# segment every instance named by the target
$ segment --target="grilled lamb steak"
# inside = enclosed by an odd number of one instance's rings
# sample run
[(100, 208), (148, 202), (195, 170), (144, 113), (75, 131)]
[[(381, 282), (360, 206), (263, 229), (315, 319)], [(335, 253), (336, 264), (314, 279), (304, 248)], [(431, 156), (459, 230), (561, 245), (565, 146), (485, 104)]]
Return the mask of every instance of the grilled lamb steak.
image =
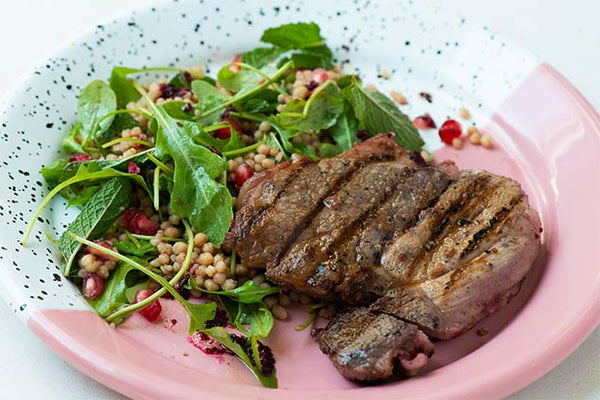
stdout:
[[(244, 265), (250, 268), (265, 268), (268, 280), (283, 287), (320, 298), (363, 307), (341, 311), (318, 337), (320, 346), (345, 377), (359, 380), (382, 379), (392, 373), (393, 359), (405, 360), (412, 339), (414, 348), (426, 349), (416, 331), (438, 339), (449, 339), (467, 330), (484, 317), (504, 306), (517, 292), (538, 254), (540, 221), (537, 214), (529, 207), (526, 196), (516, 181), (483, 171), (459, 171), (450, 161), (435, 167), (424, 165), (395, 143), (391, 135), (380, 134), (331, 159), (315, 162), (308, 160), (283, 164), (248, 181), (241, 189), (236, 216), (225, 245), (236, 249)], [(351, 323), (356, 317), (369, 329), (364, 333)], [(378, 336), (374, 327), (385, 327)], [(369, 343), (368, 351), (361, 347)]]

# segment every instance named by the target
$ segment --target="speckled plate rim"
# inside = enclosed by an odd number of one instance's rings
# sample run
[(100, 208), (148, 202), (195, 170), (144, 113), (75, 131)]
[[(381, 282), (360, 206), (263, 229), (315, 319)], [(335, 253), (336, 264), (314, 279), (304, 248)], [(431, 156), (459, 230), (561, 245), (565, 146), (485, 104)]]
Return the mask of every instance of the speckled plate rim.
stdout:
[[(456, 385), (444, 391), (446, 397), (500, 397), (510, 394), (543, 375), (571, 353), (599, 323), (598, 318), (594, 313), (600, 306), (600, 290), (596, 291), (573, 320), (570, 328), (561, 335), (544, 339), (544, 345), (552, 344), (552, 354), (536, 352), (539, 347), (520, 356), (519, 363), (528, 363), (528, 368), (495, 371), (487, 374), (485, 378)], [(109, 373), (110, 379), (103, 375), (107, 373), (106, 366), (102, 365), (102, 359), (84, 359), (67, 347), (59, 348), (64, 337), (60, 327), (50, 325), (42, 326), (36, 320), (34, 311), (27, 324), (58, 353), (91, 376), (124, 393), (136, 397), (140, 395), (138, 388), (119, 382), (118, 375)], [(600, 124), (598, 115), (594, 110), (568, 81), (548, 65), (542, 64), (531, 75), (542, 75), (552, 80), (552, 91), (556, 91), (556, 95), (564, 97), (570, 102), (575, 103), (580, 114), (576, 115), (577, 118), (587, 117), (590, 129), (585, 132), (597, 143), (600, 132)], [(268, 396), (261, 389), (256, 392), (252, 389), (247, 393), (259, 395), (264, 398), (281, 398), (281, 391)], [(229, 398), (235, 394), (233, 389), (219, 394), (211, 393), (216, 398)], [(357, 398), (366, 394), (365, 392), (380, 393), (378, 389), (369, 388), (357, 391)], [(325, 398), (335, 398), (335, 392), (319, 392), (314, 395)], [(305, 393), (286, 393), (287, 398), (305, 398)], [(472, 363), (473, 357), (469, 356), (460, 361), (461, 365), (465, 361)], [(596, 290), (600, 288), (600, 276), (596, 276)], [(11, 93), (4, 100), (3, 106), (10, 103)], [(345, 390), (344, 395), (348, 398), (355, 397)], [(25, 82), (28, 78), (22, 78), (20, 82)], [(130, 371), (134, 376), (137, 371)], [(546, 99), (538, 99), (543, 103)]]

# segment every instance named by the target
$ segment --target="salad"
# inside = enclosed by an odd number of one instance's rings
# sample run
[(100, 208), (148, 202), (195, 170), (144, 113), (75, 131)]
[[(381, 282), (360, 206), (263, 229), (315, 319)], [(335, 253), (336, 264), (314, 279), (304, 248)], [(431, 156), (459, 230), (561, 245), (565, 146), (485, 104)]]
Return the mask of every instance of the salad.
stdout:
[[(161, 318), (161, 297), (175, 298), (190, 316), (189, 333), (202, 343), (206, 353), (233, 353), (251, 370), (265, 387), (277, 387), (274, 354), (260, 341), (268, 336), (276, 319), (286, 319), (285, 307), (294, 301), (309, 305), (311, 315), (300, 329), (309, 325), (317, 315), (328, 316), (333, 307), (302, 295), (282, 291), (266, 282), (263, 271), (246, 269), (234, 252), (220, 248), (233, 218), (237, 192), (250, 176), (275, 167), (279, 163), (307, 157), (315, 160), (340, 154), (360, 141), (381, 132), (393, 132), (398, 143), (408, 149), (420, 150), (423, 143), (415, 126), (386, 95), (365, 87), (358, 76), (343, 74), (315, 23), (295, 23), (267, 29), (260, 38), (264, 45), (240, 55), (220, 69), (214, 79), (197, 69), (114, 67), (108, 81), (93, 80), (79, 94), (76, 121), (61, 141), (66, 156), (42, 168), (42, 173), (51, 190), (36, 211), (23, 240), (24, 246), (40, 213), (53, 197), (59, 194), (80, 212), (56, 242), (62, 263), (62, 273), (77, 285), (92, 308), (102, 317), (116, 326), (137, 311), (151, 323)], [(143, 85), (143, 76), (159, 72), (166, 78)]]

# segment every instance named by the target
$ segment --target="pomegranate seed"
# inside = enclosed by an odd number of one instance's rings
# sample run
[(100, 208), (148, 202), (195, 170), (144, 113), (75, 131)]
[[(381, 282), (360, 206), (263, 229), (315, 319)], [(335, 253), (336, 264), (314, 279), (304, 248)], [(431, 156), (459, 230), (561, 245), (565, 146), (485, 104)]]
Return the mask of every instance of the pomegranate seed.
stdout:
[(454, 120), (450, 119), (443, 123), (439, 130), (439, 135), (441, 139), (445, 144), (452, 145), (453, 140), (462, 136), (462, 129), (460, 123)]
[(130, 161), (128, 165), (128, 173), (133, 174), (140, 174), (141, 170), (140, 168), (135, 162), (131, 161)]
[[(216, 138), (223, 139), (229, 139), (231, 135), (231, 131), (230, 127), (226, 127), (218, 129), (213, 133)], [(241, 134), (241, 129), (238, 123), (235, 121), (231, 119), (226, 118), (221, 121), (227, 123), (240, 134)]]
[(77, 162), (88, 161), (92, 158), (88, 155), (83, 153), (75, 153), (77, 154), (72, 154), (69, 158), (69, 162)]
[[(240, 66), (234, 65), (229, 65), (228, 69), (234, 72), (238, 72), (242, 69)], [(237, 54), (232, 62), (234, 63), (238, 63), (242, 62), (241, 58), (241, 54)]]
[[(151, 303), (147, 306), (140, 310), (139, 313), (149, 321), (152, 322), (156, 321), (160, 315), (162, 311), (162, 307), (158, 299), (157, 299)], [(155, 293), (151, 290), (145, 288), (138, 291), (135, 296), (135, 302), (138, 303), (146, 299)]]
[(236, 168), (234, 176), (234, 181), (235, 187), (239, 190), (242, 186), (254, 173), (254, 171), (252, 167), (246, 163), (242, 163)]
[(84, 298), (90, 300), (94, 300), (102, 294), (104, 290), (104, 282), (102, 278), (97, 274), (87, 272), (83, 279), (82, 288)]
[(413, 121), (414, 126), (418, 129), (423, 130), (433, 129), (437, 127), (434, 121), (428, 113), (424, 114), (424, 115), (416, 117)]
[(119, 222), (124, 226), (131, 232), (135, 234), (146, 235), (155, 235), (160, 227), (158, 222), (149, 219), (142, 211), (135, 209), (128, 210), (120, 217)]
[(309, 77), (309, 81), (308, 88), (311, 91), (315, 89), (319, 86), (326, 81), (330, 79), (329, 75), (325, 69), (321, 68), (316, 68), (318, 69), (313, 70)]

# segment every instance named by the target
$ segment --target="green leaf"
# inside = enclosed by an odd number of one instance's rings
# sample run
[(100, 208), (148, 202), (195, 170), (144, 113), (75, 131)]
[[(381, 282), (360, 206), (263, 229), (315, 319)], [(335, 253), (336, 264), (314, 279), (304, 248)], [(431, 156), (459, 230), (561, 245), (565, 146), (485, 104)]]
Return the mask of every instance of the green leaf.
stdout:
[(183, 306), (187, 311), (190, 317), (190, 322), (188, 331), (190, 335), (197, 331), (206, 332), (207, 330), (205, 326), (206, 322), (215, 318), (216, 310), (217, 306), (215, 302), (207, 303), (202, 303), (194, 304), (184, 300), (182, 303)]
[(252, 280), (248, 280), (242, 285), (227, 291), (211, 291), (200, 289), (205, 292), (227, 297), (232, 299), (239, 303), (251, 304), (262, 301), (265, 296), (280, 292), (278, 287), (263, 287), (257, 284)]
[(267, 48), (263, 47), (260, 47), (253, 50), (246, 52), (241, 55), (241, 61), (258, 68), (268, 64), (269, 62), (276, 61), (278, 57), (287, 50), (276, 47), (271, 47)]
[(81, 144), (83, 140), (81, 136), (81, 125), (77, 122), (65, 135), (62, 140), (62, 147), (65, 152), (69, 154), (81, 153), (85, 153), (85, 152)]
[[(83, 89), (80, 94), (78, 99), (77, 116), (77, 122), (81, 127), (82, 133), (87, 136), (88, 134), (95, 135), (106, 131), (112, 123), (114, 119), (114, 115), (104, 119), (99, 122), (100, 118), (116, 110), (117, 106), (117, 99), (114, 92), (104, 81), (98, 80), (94, 80)], [(97, 129), (97, 132), (92, 132), (93, 129)]]
[[(128, 289), (126, 277), (130, 272), (135, 271), (133, 267), (123, 262), (119, 262), (114, 271), (112, 271), (109, 277), (105, 282), (104, 291), (99, 297), (93, 300), (88, 300), (88, 302), (100, 316), (105, 317), (111, 314), (120, 308), (131, 303), (126, 294), (127, 289)], [(114, 321), (116, 325), (122, 321)]]
[(266, 89), (261, 92), (244, 101), (239, 108), (245, 112), (254, 113), (274, 113), (279, 103), (277, 102), (278, 92), (271, 89)]
[[(229, 333), (222, 327), (215, 327), (203, 330), (203, 332), (216, 340), (234, 353), (237, 357), (241, 359), (244, 363), (254, 374), (264, 387), (276, 388), (278, 383), (275, 372), (268, 376), (262, 375), (262, 369), (261, 365), (255, 365), (254, 361), (250, 359), (242, 347), (237, 343), (233, 341)], [(251, 341), (247, 337), (246, 340)]]
[[(274, 323), (274, 318), (271, 312), (267, 308), (263, 301), (249, 304), (239, 303), (239, 309), (240, 309), (236, 323), (236, 327), (248, 335), (255, 335), (260, 338), (266, 338), (270, 333)], [(249, 328), (248, 332), (242, 324), (247, 324)]]
[(343, 95), (349, 100), (353, 108), (361, 129), (366, 129), (370, 136), (386, 132), (394, 133), (396, 142), (407, 149), (414, 150), (420, 149), (424, 143), (420, 137), (417, 130), (407, 116), (402, 113), (394, 102), (381, 93), (372, 91), (367, 91), (358, 83), (356, 79), (353, 79), (353, 83), (343, 91)]
[(344, 112), (339, 116), (335, 125), (329, 129), (329, 134), (335, 142), (335, 144), (323, 143), (319, 146), (319, 152), (324, 157), (331, 157), (342, 153), (350, 149), (355, 143), (360, 142), (355, 133), (358, 131), (358, 121), (355, 116), (351, 106), (346, 100), (344, 103)]
[(320, 29), (318, 25), (313, 22), (309, 23), (291, 23), (272, 28), (265, 30), (260, 40), (266, 43), (270, 43), (283, 49), (302, 48), (314, 47), (323, 45), (324, 39), (320, 34)]
[(61, 236), (59, 246), (59, 251), (63, 261), (62, 270), (65, 275), (69, 275), (73, 261), (82, 245), (67, 233), (70, 232), (85, 239), (94, 240), (100, 238), (130, 204), (132, 187), (128, 179), (120, 177), (108, 180), (83, 208), (81, 212), (68, 227), (66, 232)]
[(333, 56), (331, 51), (326, 45), (308, 48), (292, 54), (291, 58), (296, 68), (308, 68), (310, 69), (323, 68), (328, 70), (332, 68), (333, 64)]
[(317, 133), (323, 129), (329, 128), (334, 125), (338, 117), (343, 112), (343, 101), (340, 95), (340, 90), (335, 83), (331, 81), (327, 81), (318, 88), (307, 101), (299, 99), (294, 99), (287, 104), (283, 111), (275, 116), (275, 120), (283, 129)]
[(66, 165), (70, 164), (69, 163), (68, 159), (62, 158), (57, 160), (46, 166), (42, 167), (41, 174), (48, 184), (52, 187), (56, 186), (60, 181), (61, 174)]
[(173, 213), (189, 220), (196, 232), (204, 232), (217, 247), (224, 239), (224, 235), (229, 229), (233, 216), (231, 195), (226, 186), (214, 180), (229, 168), (227, 161), (203, 146), (196, 143), (194, 138), (200, 135), (201, 128), (196, 124), (185, 121), (174, 120), (162, 107), (149, 102), (149, 107), (157, 121), (159, 127), (156, 139), (156, 148), (164, 154), (169, 154), (173, 159), (175, 166), (173, 189), (171, 193), (171, 206)]
[(260, 70), (261, 74), (258, 73), (250, 69), (244, 68), (238, 71), (234, 70), (231, 70), (229, 65), (226, 65), (220, 69), (217, 75), (217, 80), (220, 85), (227, 90), (233, 93), (240, 93), (247, 92), (256, 87), (263, 81), (266, 81), (269, 76), (274, 74), (276, 71), (275, 67), (263, 66)]
[(140, 95), (133, 85), (132, 81), (126, 77), (129, 74), (139, 72), (142, 70), (126, 67), (118, 66), (113, 68), (109, 81), (110, 86), (116, 95), (117, 97), (117, 103), (119, 108), (125, 108), (128, 103), (137, 101), (140, 97)]
[(123, 241), (115, 242), (114, 246), (120, 253), (125, 254), (131, 255), (140, 258), (144, 258), (152, 255), (156, 255), (158, 249), (147, 240), (141, 240), (138, 244), (128, 241)]
[(186, 77), (186, 74), (182, 71), (173, 76), (169, 82), (169, 84), (177, 88), (185, 87), (187, 88), (191, 88), (190, 83)]
[[(208, 111), (214, 109), (220, 105), (230, 100), (232, 97), (224, 93), (209, 83), (203, 80), (194, 80), (191, 84), (192, 90), (199, 101), (193, 106), (203, 114)], [(200, 120), (205, 125), (209, 125), (214, 123), (220, 119), (220, 113), (214, 113)]]

